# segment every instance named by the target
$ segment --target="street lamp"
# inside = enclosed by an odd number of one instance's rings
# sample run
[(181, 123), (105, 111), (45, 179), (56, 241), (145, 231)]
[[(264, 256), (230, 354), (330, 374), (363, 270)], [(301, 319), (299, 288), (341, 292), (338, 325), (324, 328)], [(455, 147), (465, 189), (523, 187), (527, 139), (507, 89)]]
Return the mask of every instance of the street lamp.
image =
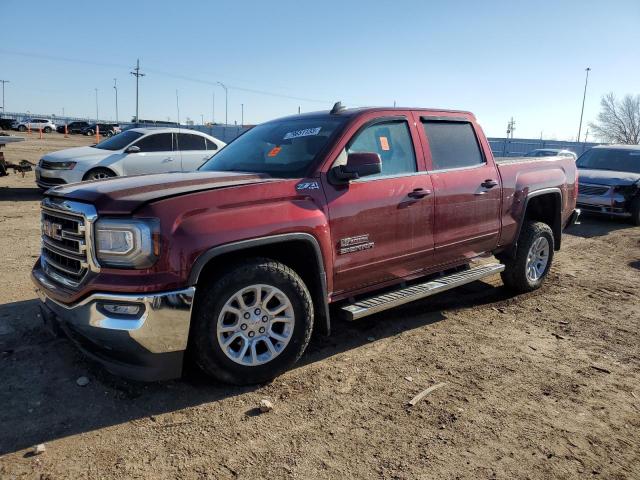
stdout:
[(5, 112), (5, 84), (7, 83), (11, 83), (7, 80), (0, 80), (0, 81), (2, 84), (2, 105), (3, 115)]
[(242, 102), (241, 107), (241, 127), (245, 126), (244, 125), (244, 105)]
[(100, 121), (99, 120), (98, 100), (98, 90), (99, 89), (95, 88), (95, 92), (96, 110), (96, 122)]
[(218, 85), (222, 87), (225, 91), (225, 126), (228, 125), (228, 88), (221, 82), (217, 82)]
[(583, 118), (584, 107), (586, 96), (589, 72), (591, 70), (588, 66), (585, 70), (586, 72), (585, 84), (583, 98), (582, 107), (581, 111), (579, 129), (577, 138), (577, 142), (580, 142), (581, 129)]
[(116, 124), (118, 124), (119, 123), (118, 118), (118, 97), (117, 80), (118, 79), (114, 78), (114, 85), (113, 87), (115, 91), (115, 108), (116, 120)]

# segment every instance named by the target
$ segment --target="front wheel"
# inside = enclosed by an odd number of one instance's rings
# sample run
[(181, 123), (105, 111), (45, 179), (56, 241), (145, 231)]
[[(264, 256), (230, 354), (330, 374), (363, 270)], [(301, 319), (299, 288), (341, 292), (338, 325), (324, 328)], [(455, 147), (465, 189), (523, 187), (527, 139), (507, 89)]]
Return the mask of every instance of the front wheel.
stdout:
[(525, 293), (538, 289), (544, 281), (551, 267), (554, 251), (554, 239), (552, 230), (547, 224), (540, 222), (526, 222), (523, 226), (519, 236), (515, 257), (503, 262), (506, 268), (501, 274), (503, 282), (506, 287), (518, 293)]
[(18, 131), (23, 132), (27, 130), (26, 126), (22, 125), (19, 125), (18, 127)]
[(51, 133), (52, 129), (49, 127), (45, 127), (44, 129), (44, 133)]
[(218, 278), (198, 286), (199, 290), (194, 309), (193, 322), (190, 339), (196, 362), (209, 375), (221, 381), (238, 385), (254, 384), (270, 380), (287, 370), (300, 358), (307, 346), (312, 332), (314, 311), (310, 294), (303, 281), (292, 269), (278, 262), (267, 259), (258, 258), (236, 265)]
[(84, 181), (97, 180), (101, 180), (117, 176), (113, 172), (105, 168), (96, 168), (91, 170), (84, 175), (83, 180)]
[(640, 196), (638, 196), (632, 201), (631, 206), (631, 220), (634, 225), (639, 226), (640, 226)]

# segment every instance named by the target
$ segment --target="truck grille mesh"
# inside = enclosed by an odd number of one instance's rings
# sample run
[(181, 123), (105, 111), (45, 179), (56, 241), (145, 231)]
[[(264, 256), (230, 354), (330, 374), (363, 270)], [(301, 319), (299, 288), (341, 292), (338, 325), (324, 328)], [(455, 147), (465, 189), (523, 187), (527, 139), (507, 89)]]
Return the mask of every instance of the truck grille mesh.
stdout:
[(74, 287), (79, 285), (88, 272), (87, 251), (85, 229), (86, 223), (82, 214), (68, 211), (62, 212), (43, 206), (41, 222), (42, 228), (42, 242), (41, 261), (44, 272), (55, 281)]
[(578, 189), (579, 194), (588, 195), (603, 195), (608, 192), (610, 187), (606, 186), (588, 185), (583, 184), (579, 184)]

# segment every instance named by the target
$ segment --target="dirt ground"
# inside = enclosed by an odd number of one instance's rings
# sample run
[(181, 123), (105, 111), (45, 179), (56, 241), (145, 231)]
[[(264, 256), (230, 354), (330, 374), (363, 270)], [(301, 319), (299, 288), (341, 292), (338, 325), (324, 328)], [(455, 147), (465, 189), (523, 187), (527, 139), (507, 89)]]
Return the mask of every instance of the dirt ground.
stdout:
[[(66, 340), (54, 339), (43, 330), (28, 273), (39, 249), (39, 191), (34, 188), (34, 175), (0, 177), (0, 387), (0, 479), (178, 478), (183, 479), (268, 478), (331, 479), (362, 478), (418, 479), (481, 478), (575, 478), (640, 479), (640, 228), (606, 219), (588, 218), (566, 234), (545, 287), (529, 295), (511, 296), (497, 277), (350, 324), (334, 323), (334, 336), (314, 339), (299, 366), (269, 384), (245, 389), (214, 384), (192, 367), (180, 381), (150, 384), (128, 382), (108, 374), (81, 356)], [(8, 160), (36, 160), (46, 150), (91, 143), (91, 139), (50, 134), (45, 141), (34, 139), (5, 149)], [(406, 403), (420, 391), (439, 382), (447, 383), (412, 408)], [(274, 403), (274, 411), (259, 415), (256, 408), (265, 397)], [(32, 456), (32, 446), (45, 443), (46, 452)], [(80, 375), (91, 381), (83, 388), (75, 383)]]

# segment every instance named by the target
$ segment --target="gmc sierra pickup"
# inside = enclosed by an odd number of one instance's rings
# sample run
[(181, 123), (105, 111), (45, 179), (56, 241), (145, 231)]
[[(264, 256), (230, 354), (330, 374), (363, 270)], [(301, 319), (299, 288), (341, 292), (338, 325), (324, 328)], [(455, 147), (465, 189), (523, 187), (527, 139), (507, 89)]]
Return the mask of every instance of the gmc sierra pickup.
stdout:
[[(144, 381), (180, 377), (185, 353), (189, 351), (203, 370), (220, 381), (243, 384), (267, 381), (292, 366), (302, 355), (314, 331), (328, 335), (333, 318), (354, 320), (498, 273), (507, 287), (519, 293), (538, 289), (549, 271), (555, 251), (560, 248), (563, 229), (576, 219), (577, 173), (572, 157), (546, 157), (495, 161), (485, 136), (471, 112), (391, 108), (344, 109), (338, 102), (331, 111), (291, 116), (258, 125), (233, 141), (195, 172), (133, 176), (50, 188), (42, 203), (42, 253), (32, 271), (46, 322), (59, 327), (87, 353), (115, 373)], [(471, 268), (472, 259), (493, 254), (498, 261)]]

